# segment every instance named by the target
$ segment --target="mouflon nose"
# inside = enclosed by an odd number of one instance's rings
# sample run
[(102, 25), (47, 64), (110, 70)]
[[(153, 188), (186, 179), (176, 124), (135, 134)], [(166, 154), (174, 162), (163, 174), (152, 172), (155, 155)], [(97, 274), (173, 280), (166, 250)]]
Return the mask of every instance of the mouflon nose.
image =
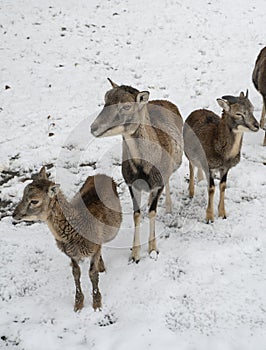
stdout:
[(94, 122), (91, 126), (91, 132), (94, 136), (98, 128), (96, 124)]
[(21, 217), (18, 212), (16, 207), (12, 215), (12, 218), (15, 220), (20, 220), (21, 218)]
[(257, 130), (258, 131), (260, 127), (259, 123), (256, 121), (256, 124), (255, 122), (254, 126)]

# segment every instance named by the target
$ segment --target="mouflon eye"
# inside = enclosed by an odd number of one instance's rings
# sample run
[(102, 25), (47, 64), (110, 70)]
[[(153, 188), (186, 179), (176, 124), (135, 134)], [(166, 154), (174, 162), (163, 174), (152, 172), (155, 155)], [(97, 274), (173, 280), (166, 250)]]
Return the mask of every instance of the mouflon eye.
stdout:
[(30, 204), (35, 205), (36, 205), (40, 202), (37, 200), (31, 200)]
[(127, 104), (123, 106), (122, 109), (125, 110), (129, 110), (131, 107), (131, 105), (129, 104)]

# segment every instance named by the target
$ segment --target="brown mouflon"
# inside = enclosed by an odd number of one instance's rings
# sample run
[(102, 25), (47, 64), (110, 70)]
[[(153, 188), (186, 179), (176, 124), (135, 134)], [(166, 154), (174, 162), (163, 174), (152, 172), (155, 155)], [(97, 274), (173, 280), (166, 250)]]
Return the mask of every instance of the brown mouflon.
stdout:
[(14, 220), (33, 221), (45, 221), (55, 238), (57, 245), (71, 260), (73, 273), (76, 289), (74, 311), (82, 310), (84, 297), (80, 283), (80, 277), (81, 273), (79, 265), (80, 258), (91, 257), (89, 275), (92, 284), (93, 306), (94, 309), (101, 308), (101, 294), (98, 286), (99, 276), (99, 272), (104, 272), (105, 268), (101, 253), (102, 244), (112, 240), (116, 235), (121, 224), (122, 219), (120, 201), (118, 196), (115, 182), (109, 177), (105, 175), (97, 175), (88, 177), (83, 185), (72, 201), (68, 202), (57, 184), (49, 180), (44, 166), (39, 173), (30, 184), (26, 186), (22, 199), (15, 209), (13, 215)]
[(220, 199), (218, 209), (219, 217), (226, 218), (226, 214), (224, 202), (224, 197), (228, 172), (231, 168), (239, 163), (243, 136), (244, 132), (251, 131), (255, 132), (259, 130), (259, 125), (253, 114), (253, 107), (248, 98), (248, 93), (241, 92), (239, 97), (227, 96), (217, 99), (218, 104), (222, 107), (223, 110), (221, 118), (211, 111), (205, 109), (193, 111), (185, 121), (183, 133), (184, 135), (184, 150), (186, 155), (189, 160), (190, 178), (189, 187), (189, 196), (194, 197), (194, 167), (204, 170), (208, 184), (208, 189), (209, 195), (206, 213), (206, 222), (214, 222), (214, 215), (213, 202), (215, 189), (214, 176), (217, 171), (220, 175)]
[(131, 258), (132, 261), (138, 262), (140, 258), (140, 239), (139, 232), (141, 217), (141, 192), (144, 191), (150, 193), (149, 202), (149, 218), (150, 222), (149, 243), (149, 253), (155, 252), (158, 253), (155, 231), (155, 219), (158, 200), (165, 186), (166, 188), (166, 211), (171, 212), (172, 207), (171, 202), (169, 184), (169, 179), (172, 173), (181, 165), (183, 149), (183, 141), (182, 132), (183, 120), (176, 105), (168, 101), (160, 100), (148, 101), (149, 97), (149, 91), (140, 91), (132, 87), (123, 85), (120, 86), (109, 80), (113, 88), (107, 92), (105, 96), (105, 106), (91, 126), (91, 132), (96, 137), (102, 137), (116, 135), (122, 135), (123, 140), (122, 171), (123, 176), (128, 186), (133, 203), (134, 217), (134, 237)]
[(253, 82), (255, 87), (260, 94), (262, 95), (263, 100), (263, 104), (260, 123), (260, 127), (265, 131), (263, 146), (266, 146), (266, 121), (265, 117), (266, 111), (266, 47), (264, 47), (260, 52), (257, 58), (253, 72), (252, 77)]

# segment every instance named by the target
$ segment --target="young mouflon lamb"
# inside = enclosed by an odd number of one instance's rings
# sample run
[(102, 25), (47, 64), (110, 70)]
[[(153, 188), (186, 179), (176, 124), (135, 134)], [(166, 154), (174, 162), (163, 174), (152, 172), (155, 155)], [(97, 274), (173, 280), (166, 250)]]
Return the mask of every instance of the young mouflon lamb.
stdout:
[(105, 268), (101, 253), (101, 245), (115, 238), (121, 224), (122, 218), (120, 201), (117, 192), (116, 184), (109, 176), (101, 175), (89, 176), (79, 191), (69, 203), (64, 196), (58, 185), (48, 179), (44, 166), (36, 177), (34, 177), (32, 182), (26, 186), (22, 199), (15, 209), (13, 215), (14, 220), (33, 221), (45, 221), (55, 238), (57, 245), (71, 260), (73, 273), (76, 289), (74, 311), (82, 310), (84, 298), (80, 283), (80, 277), (81, 273), (79, 265), (79, 260), (86, 257), (91, 257), (89, 275), (92, 284), (93, 296), (93, 309), (101, 308), (101, 294), (98, 286), (99, 276), (99, 272), (104, 272)]
[(189, 187), (189, 196), (194, 197), (194, 167), (204, 170), (208, 184), (208, 191), (209, 195), (208, 204), (206, 212), (206, 222), (214, 222), (214, 213), (213, 204), (215, 188), (214, 179), (215, 172), (220, 172), (220, 199), (218, 209), (218, 215), (226, 219), (226, 214), (224, 202), (224, 197), (228, 172), (231, 168), (239, 163), (243, 136), (243, 133), (249, 131), (255, 132), (259, 130), (259, 125), (253, 114), (253, 107), (248, 97), (248, 93), (241, 92), (239, 97), (231, 96), (227, 96), (217, 99), (218, 104), (222, 107), (223, 110), (221, 118), (211, 111), (204, 109), (193, 111), (186, 120), (184, 126), (184, 150), (186, 155), (189, 160), (190, 178)]

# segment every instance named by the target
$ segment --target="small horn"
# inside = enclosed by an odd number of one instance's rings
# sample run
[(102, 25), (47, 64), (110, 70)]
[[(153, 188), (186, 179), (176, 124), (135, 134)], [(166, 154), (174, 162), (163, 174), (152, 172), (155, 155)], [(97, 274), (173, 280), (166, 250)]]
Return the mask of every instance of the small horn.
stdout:
[(248, 98), (248, 90), (247, 88), (245, 97)]
[(109, 78), (106, 79), (110, 82), (110, 83), (113, 88), (119, 87), (120, 86), (115, 83)]

